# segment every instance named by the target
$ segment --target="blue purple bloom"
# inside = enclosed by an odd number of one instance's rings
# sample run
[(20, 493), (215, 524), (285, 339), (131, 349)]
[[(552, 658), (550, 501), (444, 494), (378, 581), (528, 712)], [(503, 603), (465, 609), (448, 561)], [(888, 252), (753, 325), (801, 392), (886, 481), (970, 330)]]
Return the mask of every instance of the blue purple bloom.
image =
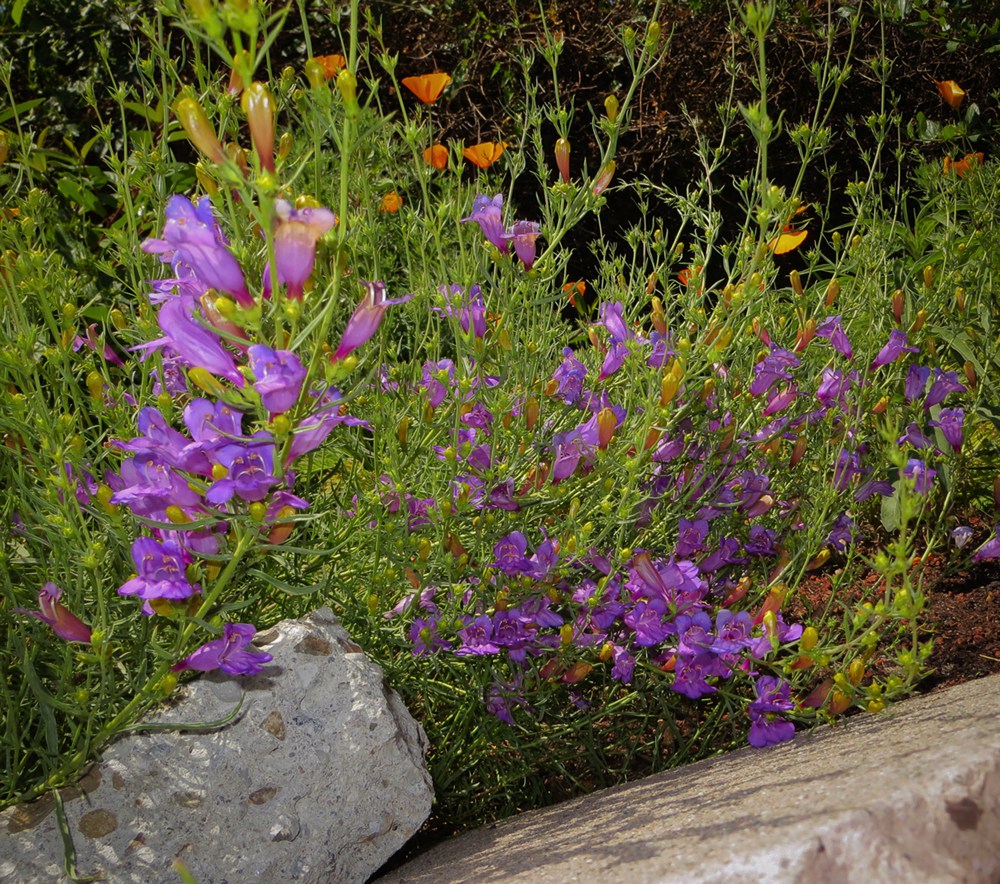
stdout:
[(172, 667), (173, 671), (195, 670), (208, 671), (219, 669), (227, 674), (250, 676), (260, 673), (264, 664), (273, 660), (272, 655), (250, 647), (250, 643), (256, 633), (255, 627), (250, 624), (238, 623), (226, 623), (223, 628), (223, 637), (208, 642)]

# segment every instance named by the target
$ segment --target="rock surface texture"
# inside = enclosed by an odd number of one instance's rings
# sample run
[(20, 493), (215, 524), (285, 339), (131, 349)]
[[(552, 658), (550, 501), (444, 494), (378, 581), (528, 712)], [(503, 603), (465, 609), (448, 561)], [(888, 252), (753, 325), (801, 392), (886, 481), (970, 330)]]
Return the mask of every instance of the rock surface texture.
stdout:
[(858, 716), (841, 725), (797, 736), (793, 742), (763, 750), (746, 749), (519, 817), (448, 841), (378, 880), (378, 884), (526, 882), (717, 882), (721, 884), (795, 882), (878, 884), (1000, 881), (1000, 676), (992, 676), (904, 702), (882, 716)]
[[(432, 805), (433, 787), (423, 760), (427, 740), (396, 694), (384, 684), (381, 670), (367, 659), (327, 608), (299, 621), (284, 621), (257, 640), (274, 658), (261, 675), (251, 678), (204, 676), (181, 690), (181, 700), (151, 720), (175, 725), (218, 720), (233, 710), (245, 693), (238, 720), (209, 732), (149, 731), (126, 736), (109, 748), (76, 790), (64, 790), (64, 805), (81, 875), (100, 873), (109, 882), (179, 882), (171, 862), (179, 858), (200, 884), (242, 881), (281, 882), (363, 882), (424, 823)], [(0, 814), (0, 882), (64, 881), (62, 844), (51, 797)]]

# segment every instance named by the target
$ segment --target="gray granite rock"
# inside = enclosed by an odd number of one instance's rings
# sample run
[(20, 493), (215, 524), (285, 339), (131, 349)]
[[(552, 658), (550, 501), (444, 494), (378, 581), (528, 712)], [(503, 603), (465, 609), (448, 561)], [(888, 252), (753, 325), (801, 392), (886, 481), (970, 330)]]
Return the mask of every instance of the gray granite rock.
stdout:
[(378, 880), (378, 884), (490, 884), (600, 881), (735, 884), (841, 884), (943, 884), (1000, 882), (1000, 675), (900, 703), (885, 714), (858, 716), (842, 724), (798, 735), (793, 742), (761, 750), (745, 749), (476, 830), (442, 844)]
[[(113, 744), (75, 790), (65, 790), (64, 803), (81, 875), (101, 873), (108, 882), (179, 882), (172, 860), (181, 860), (200, 884), (246, 881), (269, 882), (363, 882), (416, 831), (429, 814), (434, 790), (423, 760), (427, 739), (395, 693), (384, 684), (381, 670), (366, 658), (327, 608), (298, 621), (285, 621), (257, 640), (274, 658), (259, 677), (237, 679), (221, 675), (204, 676), (181, 689), (181, 699), (152, 720), (177, 724), (219, 720), (234, 708), (246, 692), (238, 720), (211, 732), (151, 731), (128, 735)], [(64, 881), (62, 847), (51, 797), (0, 813), (0, 882)]]

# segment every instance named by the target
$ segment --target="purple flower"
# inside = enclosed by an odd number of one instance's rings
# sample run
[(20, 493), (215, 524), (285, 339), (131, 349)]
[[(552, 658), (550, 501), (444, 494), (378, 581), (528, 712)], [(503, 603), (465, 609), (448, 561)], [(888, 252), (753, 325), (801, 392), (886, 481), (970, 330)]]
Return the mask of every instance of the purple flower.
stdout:
[(612, 677), (625, 684), (631, 683), (636, 662), (634, 656), (626, 649), (615, 644), (612, 644), (612, 655), (614, 662), (611, 673)]
[(904, 467), (902, 472), (904, 476), (913, 480), (914, 484), (914, 493), (922, 495), (927, 494), (933, 489), (933, 480), (937, 473), (927, 465), (924, 461), (917, 459), (909, 459)]
[(187, 366), (203, 368), (212, 375), (224, 377), (241, 389), (245, 384), (245, 379), (238, 369), (232, 353), (222, 345), (220, 336), (213, 330), (195, 318), (196, 300), (189, 292), (167, 298), (157, 315), (157, 321), (165, 336), (133, 349), (151, 350), (167, 345)]
[(526, 555), (527, 541), (524, 535), (518, 531), (514, 531), (499, 540), (494, 546), (494, 552), (495, 560), (491, 563), (491, 567), (497, 567), (505, 574), (512, 576), (523, 573), (529, 565)]
[(203, 197), (196, 208), (186, 196), (174, 195), (167, 202), (163, 239), (147, 239), (142, 245), (144, 252), (161, 255), (161, 260), (170, 261), (175, 268), (180, 263), (186, 265), (205, 286), (232, 295), (242, 307), (253, 306), (254, 300), (247, 290), (243, 274), (238, 262), (228, 249), (228, 244), (212, 214), (211, 201), (208, 196)]
[(939, 404), (952, 392), (964, 392), (967, 388), (958, 381), (958, 377), (956, 371), (943, 371), (935, 368), (935, 379), (929, 390), (923, 405), (925, 411)]
[(141, 435), (127, 442), (116, 441), (112, 442), (114, 446), (134, 454), (147, 453), (158, 461), (178, 469), (207, 476), (211, 469), (211, 464), (205, 454), (191, 439), (169, 426), (159, 411), (152, 407), (144, 407), (139, 413), (137, 424)]
[(162, 542), (146, 537), (139, 537), (132, 543), (131, 554), (138, 574), (119, 588), (118, 595), (136, 595), (145, 601), (161, 598), (168, 599), (184, 599), (200, 592), (200, 585), (190, 583), (186, 575), (186, 569), (191, 560), (190, 554), (175, 541), (167, 539)]
[(843, 329), (841, 315), (828, 317), (817, 326), (815, 333), (817, 337), (829, 339), (831, 346), (848, 359), (853, 359), (853, 354), (851, 344)]
[(477, 195), (474, 200), (472, 214), (460, 220), (464, 222), (473, 221), (479, 225), (485, 238), (503, 254), (508, 254), (508, 246), (505, 236), (506, 232), (503, 225), (502, 216), (503, 198), (501, 194), (497, 194), (492, 200), (487, 195)]
[(409, 628), (408, 636), (413, 645), (412, 653), (414, 657), (428, 656), (438, 651), (449, 647), (450, 642), (439, 635), (438, 630), (438, 618), (433, 616), (427, 619), (421, 618), (415, 619)]
[(140, 453), (135, 457), (124, 460), (118, 475), (110, 474), (108, 484), (115, 490), (109, 502), (116, 504), (125, 504), (138, 516), (166, 521), (166, 506), (177, 505), (186, 511), (203, 509), (203, 502), (200, 494), (191, 488), (186, 480), (152, 454)]
[(227, 469), (227, 475), (213, 483), (204, 496), (207, 501), (216, 505), (228, 502), (234, 495), (248, 502), (263, 501), (272, 486), (279, 481), (274, 472), (274, 458), (275, 452), (273, 440), (267, 432), (261, 431), (254, 434), (248, 442), (227, 444), (219, 448), (216, 454), (219, 463)]
[(754, 377), (750, 385), (749, 391), (752, 396), (759, 396), (766, 392), (776, 383), (780, 380), (792, 380), (793, 376), (788, 369), (797, 367), (800, 363), (799, 357), (789, 351), (776, 347), (772, 352), (754, 366)]
[(599, 319), (598, 324), (603, 325), (609, 334), (612, 343), (620, 343), (635, 337), (624, 320), (622, 302), (602, 302), (599, 306)]
[(930, 421), (928, 426), (940, 429), (946, 440), (956, 453), (960, 451), (963, 439), (964, 412), (963, 408), (943, 408), (940, 412), (937, 420)]
[(749, 705), (748, 710), (752, 722), (748, 738), (750, 744), (758, 748), (792, 739), (795, 731), (794, 724), (779, 717), (780, 713), (793, 710), (794, 705), (790, 699), (790, 684), (772, 676), (761, 676), (756, 683), (757, 698)]
[(905, 352), (917, 353), (919, 348), (908, 345), (907, 334), (897, 329), (892, 329), (888, 342), (877, 355), (870, 367), (871, 370), (893, 362)]
[(494, 618), (493, 639), (496, 645), (506, 649), (512, 661), (517, 662), (524, 662), (528, 648), (535, 636), (535, 628), (529, 629), (516, 610), (497, 611)]
[(271, 416), (284, 413), (292, 409), (297, 401), (307, 372), (296, 354), (287, 350), (274, 350), (265, 345), (256, 344), (249, 347), (250, 366), (256, 378), (255, 388), (261, 397), (263, 404)]
[(972, 561), (975, 562), (992, 559), (1000, 558), (1000, 525), (996, 525), (994, 535), (973, 554)]
[(207, 671), (218, 669), (228, 674), (253, 676), (261, 672), (264, 664), (273, 660), (272, 655), (248, 647), (256, 632), (252, 625), (241, 623), (225, 623), (222, 638), (208, 642), (178, 663), (170, 668), (174, 671), (192, 670)]
[(358, 347), (370, 340), (377, 329), (388, 306), (409, 301), (413, 296), (412, 294), (394, 299), (385, 298), (386, 286), (384, 282), (362, 282), (366, 292), (348, 322), (337, 350), (331, 358), (335, 361), (344, 359)]
[(91, 629), (64, 606), (60, 601), (62, 590), (53, 582), (48, 582), (39, 590), (38, 597), (39, 611), (33, 611), (21, 608), (13, 608), (11, 612), (24, 614), (37, 619), (51, 627), (57, 636), (67, 641), (90, 644), (92, 635)]
[(915, 400), (923, 393), (930, 375), (930, 368), (911, 364), (908, 369), (904, 385), (904, 398), (907, 403), (911, 403)]
[(499, 647), (493, 640), (493, 622), (489, 615), (484, 614), (477, 617), (470, 622), (463, 628), (458, 630), (458, 635), (461, 640), (461, 646), (454, 652), (459, 656), (479, 656), (499, 653)]
[[(278, 280), (286, 286), (288, 297), (297, 300), (302, 299), (304, 284), (314, 268), (316, 244), (336, 223), (336, 215), (326, 208), (312, 207), (297, 209), (285, 200), (280, 199), (275, 202), (276, 225), (274, 235), (275, 266)], [(270, 286), (270, 271), (266, 266), (264, 273), (264, 288), (269, 294)]]
[(744, 552), (749, 555), (758, 556), (774, 556), (778, 553), (775, 544), (776, 538), (774, 530), (766, 528), (760, 525), (755, 525), (750, 528), (748, 540), (744, 543)]
[(558, 383), (556, 394), (561, 397), (566, 404), (574, 404), (583, 396), (583, 383), (587, 374), (587, 369), (583, 363), (575, 357), (573, 350), (566, 346), (563, 350), (563, 361), (551, 376)]
[[(448, 388), (452, 385), (454, 378), (454, 363), (449, 359), (445, 358), (437, 362), (427, 361), (424, 365), (421, 386), (425, 388), (431, 406), (436, 407), (442, 403), (448, 394)], [(449, 384), (446, 388), (445, 381)]]
[(731, 673), (730, 669), (716, 654), (706, 650), (692, 655), (680, 654), (677, 659), (675, 671), (675, 680), (671, 685), (671, 689), (692, 699), (696, 699), (718, 691), (715, 686), (708, 683), (707, 679), (714, 677), (727, 678)]
[(456, 299), (442, 308), (432, 308), (437, 312), (453, 318), (457, 318), (463, 331), (468, 333), (471, 328), (476, 338), (482, 338), (487, 331), (486, 314), (486, 309), (480, 286), (475, 284), (469, 289), (467, 298), (462, 296), (462, 287), (456, 283), (449, 286), (442, 285), (438, 288), (441, 294)]
[(910, 446), (919, 449), (931, 448), (934, 442), (925, 434), (916, 422), (912, 422), (907, 425), (906, 432), (896, 440), (898, 445), (905, 443)]
[(526, 271), (532, 269), (536, 256), (536, 241), (540, 234), (540, 228), (538, 222), (526, 221), (516, 221), (513, 226), (510, 233), (503, 234), (503, 240), (513, 242), (516, 255), (523, 265)]
[(709, 530), (708, 520), (702, 519), (691, 521), (681, 517), (679, 521), (678, 532), (678, 540), (674, 551), (676, 556), (686, 558), (694, 553), (703, 551)]
[(342, 424), (346, 426), (359, 426), (370, 428), (368, 422), (348, 414), (342, 414), (338, 404), (340, 397), (336, 390), (329, 389), (320, 400), (321, 408), (299, 422), (295, 428), (286, 459), (286, 466), (301, 456), (319, 447), (326, 439), (335, 427)]
[(629, 348), (624, 342), (614, 341), (608, 349), (597, 380), (603, 380), (608, 377), (617, 372), (623, 364), (629, 353)]
[(855, 528), (853, 520), (847, 513), (843, 513), (837, 518), (831, 531), (827, 538), (826, 543), (837, 552), (844, 553), (849, 545), (853, 542), (855, 533)]
[(826, 367), (822, 370), (820, 383), (817, 388), (816, 397), (824, 407), (829, 408), (835, 404), (843, 409), (846, 405), (846, 395), (850, 387), (851, 376), (845, 376), (843, 372)]
[(624, 615), (624, 622), (635, 634), (635, 643), (641, 647), (654, 646), (663, 642), (667, 636), (676, 631), (673, 624), (664, 621), (667, 611), (666, 603), (661, 599), (655, 598), (649, 601), (643, 600), (636, 602), (634, 607)]
[(953, 542), (958, 549), (964, 548), (972, 538), (974, 533), (972, 527), (962, 525), (954, 528), (950, 533)]

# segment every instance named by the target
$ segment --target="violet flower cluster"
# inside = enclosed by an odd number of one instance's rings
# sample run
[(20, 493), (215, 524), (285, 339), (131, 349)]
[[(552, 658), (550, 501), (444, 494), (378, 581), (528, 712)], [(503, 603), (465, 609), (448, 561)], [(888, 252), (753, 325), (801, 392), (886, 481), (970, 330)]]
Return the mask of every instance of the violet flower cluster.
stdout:
[[(633, 514), (636, 525), (649, 524), (662, 507), (686, 513), (677, 521), (673, 547), (666, 555), (641, 550), (616, 567), (612, 552), (593, 548), (578, 554), (545, 534), (534, 544), (518, 529), (496, 539), (491, 560), (477, 563), (479, 576), (462, 588), (440, 589), (432, 584), (403, 599), (386, 617), (404, 617), (414, 657), (448, 653), (467, 658), (488, 657), (504, 661), (512, 678), (494, 683), (485, 702), (492, 713), (511, 724), (517, 709), (529, 713), (532, 678), (574, 684), (590, 672), (591, 664), (568, 663), (567, 650), (606, 663), (610, 678), (629, 685), (638, 669), (668, 674), (671, 689), (694, 701), (710, 695), (734, 677), (755, 679), (756, 698), (747, 704), (751, 745), (762, 746), (793, 736), (791, 684), (774, 674), (779, 653), (802, 636), (802, 625), (786, 623), (772, 596), (755, 615), (736, 607), (747, 591), (752, 567), (780, 575), (788, 535), (803, 529), (795, 502), (780, 499), (766, 454), (774, 440), (792, 443), (792, 467), (802, 457), (812, 427), (842, 440), (826, 470), (831, 486), (848, 494), (848, 507), (834, 516), (824, 546), (842, 554), (858, 537), (850, 508), (875, 494), (890, 495), (895, 489), (871, 462), (861, 406), (868, 373), (857, 365), (841, 316), (830, 316), (817, 325), (815, 349), (826, 342), (825, 364), (810, 383), (801, 379), (807, 342), (791, 352), (765, 339), (769, 349), (754, 367), (746, 392), (760, 403), (760, 423), (738, 429), (712, 393), (700, 397), (679, 383), (677, 405), (702, 400), (711, 434), (697, 433), (691, 417), (683, 417), (651, 440), (651, 468), (642, 489), (646, 498)], [(460, 426), (450, 444), (434, 447), (439, 458), (455, 462), (454, 499), (461, 511), (519, 510), (542, 483), (568, 482), (593, 470), (609, 445), (640, 413), (614, 401), (608, 383), (630, 359), (662, 373), (676, 354), (670, 333), (653, 331), (648, 337), (625, 322), (622, 303), (603, 303), (589, 338), (600, 350), (600, 369), (592, 373), (587, 355), (567, 347), (546, 391), (553, 399), (581, 413), (577, 425), (551, 432), (539, 466), (522, 485), (494, 470), (493, 416), (472, 390), (460, 397), (455, 365), (449, 359), (425, 364), (420, 389), (428, 404), (436, 408), (453, 396), (461, 403)], [(964, 390), (953, 373), (913, 365), (905, 382), (905, 402), (921, 402), (929, 418), (924, 430), (938, 429), (952, 452), (961, 448), (962, 409), (938, 408), (950, 394)], [(500, 249), (500, 201), (479, 197), (473, 217)], [(880, 371), (917, 350), (896, 330), (867, 371)], [(919, 494), (931, 493), (936, 472), (925, 459), (911, 457), (905, 471)], [(932, 446), (918, 426), (899, 442), (920, 451)], [(470, 325), (469, 300), (443, 311)], [(419, 500), (433, 507), (433, 498), (407, 493), (410, 508)], [(723, 380), (725, 365), (714, 367)]]
[(532, 270), (537, 254), (537, 240), (541, 234), (540, 225), (536, 222), (525, 220), (516, 221), (510, 228), (505, 227), (503, 221), (503, 198), (500, 193), (491, 198), (485, 195), (479, 195), (474, 198), (472, 214), (460, 220), (464, 222), (474, 222), (478, 224), (485, 238), (504, 255), (509, 254), (511, 243), (517, 257), (522, 263), (525, 270)]
[[(107, 476), (111, 504), (124, 505), (150, 526), (131, 546), (136, 573), (119, 588), (119, 594), (141, 599), (143, 613), (150, 616), (208, 592), (201, 579), (210, 569), (201, 560), (234, 551), (234, 520), (249, 520), (261, 543), (278, 543), (289, 535), (288, 520), (310, 504), (295, 494), (295, 460), (321, 446), (337, 425), (368, 425), (343, 412), (337, 390), (307, 387), (307, 370), (296, 352), (253, 342), (239, 322), (239, 310), (259, 303), (214, 216), (207, 196), (196, 205), (176, 195), (168, 203), (162, 238), (148, 239), (142, 247), (171, 265), (175, 276), (155, 282), (151, 299), (159, 305), (157, 320), (163, 336), (137, 350), (159, 351), (164, 369), (158, 377), (158, 391), (185, 403), (181, 411), (183, 429), (178, 429), (154, 406), (139, 410), (137, 437), (113, 443), (128, 455), (117, 473)], [(314, 265), (317, 240), (336, 223), (333, 214), (324, 208), (295, 208), (278, 200), (274, 233), (274, 270), (265, 266), (258, 297), (273, 297), (273, 278), (284, 287), (284, 297), (302, 301)], [(219, 668), (232, 674), (255, 675), (271, 656), (252, 649), (253, 625), (226, 623), (222, 638), (210, 642), (174, 666), (174, 670)], [(373, 336), (388, 305), (408, 299), (387, 299), (383, 282), (369, 283), (333, 358), (342, 359)], [(229, 296), (239, 308), (223, 311), (219, 298)], [(213, 399), (197, 395), (196, 386), (211, 392)]]

